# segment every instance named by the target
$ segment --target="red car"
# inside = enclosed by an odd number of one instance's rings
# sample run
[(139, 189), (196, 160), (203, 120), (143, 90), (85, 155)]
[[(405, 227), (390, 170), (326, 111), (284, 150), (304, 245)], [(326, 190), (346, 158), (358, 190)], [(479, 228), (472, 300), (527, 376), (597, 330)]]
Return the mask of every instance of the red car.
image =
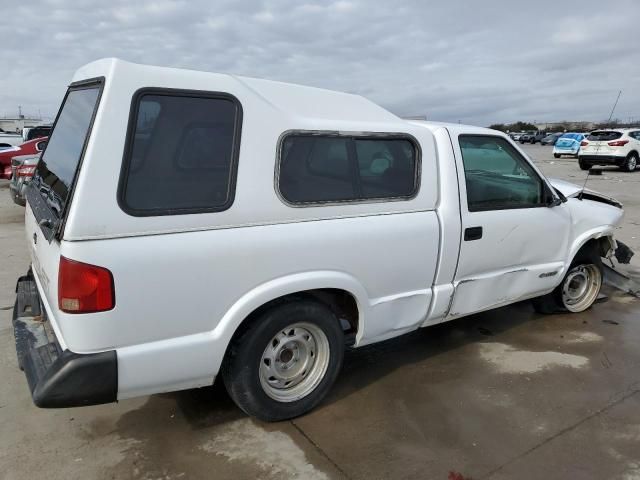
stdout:
[(44, 137), (31, 140), (24, 143), (17, 147), (12, 147), (5, 149), (0, 149), (0, 179), (11, 179), (11, 159), (12, 157), (39, 153), (43, 151), (47, 143), (48, 137)]

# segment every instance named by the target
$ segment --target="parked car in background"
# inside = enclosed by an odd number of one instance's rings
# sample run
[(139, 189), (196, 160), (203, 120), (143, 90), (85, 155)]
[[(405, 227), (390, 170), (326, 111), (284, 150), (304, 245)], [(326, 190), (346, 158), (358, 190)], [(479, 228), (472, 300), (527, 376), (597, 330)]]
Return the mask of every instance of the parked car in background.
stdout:
[(558, 138), (559, 138), (564, 134), (561, 132), (555, 132), (557, 133), (552, 133), (546, 136), (540, 141), (541, 145), (555, 145), (556, 142)]
[(529, 132), (519, 138), (519, 141), (521, 144), (528, 143), (534, 144), (541, 141), (547, 134), (543, 131), (539, 131), (535, 132)]
[(13, 147), (0, 151), (0, 178), (5, 179), (11, 179), (11, 158), (22, 155), (37, 154), (43, 151), (47, 143), (47, 137), (44, 137), (28, 141), (16, 147)]
[(218, 376), (242, 411), (268, 421), (289, 419), (306, 413), (322, 401), (339, 374), (345, 349), (376, 343), (420, 328), (532, 298), (539, 312), (583, 312), (597, 300), (602, 282), (602, 260), (615, 252), (614, 231), (624, 216), (621, 203), (596, 193), (578, 197), (581, 186), (548, 180), (507, 136), (495, 130), (464, 125), (406, 121), (359, 95), (235, 76), (139, 65), (107, 58), (80, 68), (65, 96), (46, 150), (26, 191), (25, 227), (31, 263), (17, 283), (13, 321), (19, 365), (25, 372), (35, 405), (52, 408), (108, 403), (119, 399), (211, 385)]
[(11, 178), (9, 186), (10, 194), (15, 204), (25, 206), (24, 189), (33, 176), (37, 164), (41, 155), (39, 152), (38, 154), (22, 155), (11, 158)]
[(559, 158), (563, 155), (570, 155), (577, 158), (580, 148), (580, 144), (585, 137), (584, 133), (565, 133), (559, 137), (554, 145), (553, 152), (554, 158)]
[(8, 148), (17, 146), (21, 145), (24, 141), (21, 135), (16, 133), (0, 132), (0, 147), (3, 151)]
[(521, 144), (526, 143), (528, 143), (531, 136), (535, 134), (535, 132), (529, 131), (530, 132), (526, 132), (519, 136), (518, 140)]
[(42, 126), (31, 127), (27, 127), (23, 129), (23, 137), (24, 141), (32, 140), (38, 138), (48, 137), (52, 129), (52, 125), (40, 125)]
[(521, 136), (526, 134), (526, 132), (517, 132), (509, 134), (511, 138), (515, 141), (520, 141), (518, 140), (522, 137)]
[(640, 128), (630, 128), (628, 129), (615, 129), (599, 130), (591, 132), (581, 143), (581, 148), (579, 156), (579, 164), (581, 169), (586, 170), (590, 169), (593, 165), (615, 165), (626, 171), (634, 171), (638, 165), (640, 156)]

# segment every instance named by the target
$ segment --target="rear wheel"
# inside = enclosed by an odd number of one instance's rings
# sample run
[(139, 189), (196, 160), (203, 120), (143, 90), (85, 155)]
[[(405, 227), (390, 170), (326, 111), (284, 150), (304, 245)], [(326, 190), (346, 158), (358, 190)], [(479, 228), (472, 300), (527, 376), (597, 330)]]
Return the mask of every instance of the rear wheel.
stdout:
[(230, 345), (222, 370), (223, 379), (230, 396), (243, 411), (264, 421), (277, 421), (297, 417), (309, 411), (322, 401), (332, 386), (341, 368), (344, 352), (344, 340), (339, 321), (333, 312), (322, 303), (301, 299), (277, 306), (264, 312)]
[(588, 164), (581, 160), (579, 160), (579, 165), (581, 170), (589, 170), (591, 167), (592, 166)]
[(591, 307), (599, 295), (603, 279), (602, 261), (594, 248), (590, 251), (581, 253), (574, 260), (560, 285), (550, 293), (532, 300), (533, 307), (538, 313), (547, 314), (562, 312), (578, 313), (586, 310)]
[(625, 161), (622, 166), (622, 169), (628, 172), (634, 171), (636, 169), (638, 162), (638, 157), (637, 153), (633, 152), (632, 152), (626, 157)]
[(535, 138), (532, 138), (530, 141), (531, 144), (535, 144), (536, 143)]

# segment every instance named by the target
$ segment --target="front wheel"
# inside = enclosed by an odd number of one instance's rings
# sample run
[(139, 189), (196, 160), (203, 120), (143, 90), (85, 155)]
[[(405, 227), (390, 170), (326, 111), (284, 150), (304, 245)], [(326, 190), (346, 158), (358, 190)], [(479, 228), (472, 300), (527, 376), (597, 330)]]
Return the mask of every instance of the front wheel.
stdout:
[(601, 264), (589, 263), (581, 263), (570, 269), (562, 284), (561, 297), (562, 306), (569, 312), (578, 313), (583, 311), (591, 307), (598, 297), (602, 284), (603, 277)]
[(278, 421), (297, 417), (309, 411), (322, 401), (332, 386), (340, 370), (344, 354), (344, 336), (338, 319), (330, 309), (321, 303), (304, 299), (299, 299), (275, 307), (264, 312), (241, 334), (231, 344), (222, 368), (222, 376), (229, 395), (244, 412), (265, 421)]
[(594, 251), (582, 254), (573, 261), (561, 284), (550, 293), (532, 300), (533, 307), (539, 313), (548, 314), (562, 312), (580, 313), (590, 308), (597, 299), (603, 282), (603, 271), (601, 257)]
[(561, 155), (557, 153), (556, 153), (553, 154), (555, 159), (560, 158)]

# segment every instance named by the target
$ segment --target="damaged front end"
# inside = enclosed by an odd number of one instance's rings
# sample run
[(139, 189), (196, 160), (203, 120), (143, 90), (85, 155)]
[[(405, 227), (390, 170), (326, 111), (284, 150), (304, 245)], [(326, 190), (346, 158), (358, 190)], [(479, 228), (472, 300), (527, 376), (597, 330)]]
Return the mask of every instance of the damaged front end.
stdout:
[[(575, 199), (581, 201), (589, 201), (607, 205), (614, 207), (620, 210), (624, 209), (622, 203), (615, 199), (601, 193), (562, 180), (554, 179), (550, 179), (550, 183), (561, 195), (567, 199)], [(629, 264), (634, 253), (626, 244), (609, 236), (601, 239), (601, 254), (603, 258), (610, 259), (613, 257), (621, 264)], [(580, 215), (580, 210), (574, 210), (574, 215), (583, 216), (587, 215), (586, 209), (581, 209), (582, 215)], [(615, 225), (618, 223), (610, 220), (603, 219), (602, 224)], [(621, 211), (617, 219), (618, 222), (622, 217)], [(594, 214), (590, 210), (589, 213)]]
[(550, 184), (566, 198), (576, 198), (580, 200), (589, 200), (606, 204), (622, 209), (623, 207), (622, 203), (615, 199), (599, 192), (584, 188), (566, 181), (555, 179), (550, 179)]
[(633, 257), (634, 253), (627, 245), (620, 241), (616, 240), (617, 245), (614, 251), (614, 255), (617, 261), (622, 264), (629, 264), (632, 257)]

